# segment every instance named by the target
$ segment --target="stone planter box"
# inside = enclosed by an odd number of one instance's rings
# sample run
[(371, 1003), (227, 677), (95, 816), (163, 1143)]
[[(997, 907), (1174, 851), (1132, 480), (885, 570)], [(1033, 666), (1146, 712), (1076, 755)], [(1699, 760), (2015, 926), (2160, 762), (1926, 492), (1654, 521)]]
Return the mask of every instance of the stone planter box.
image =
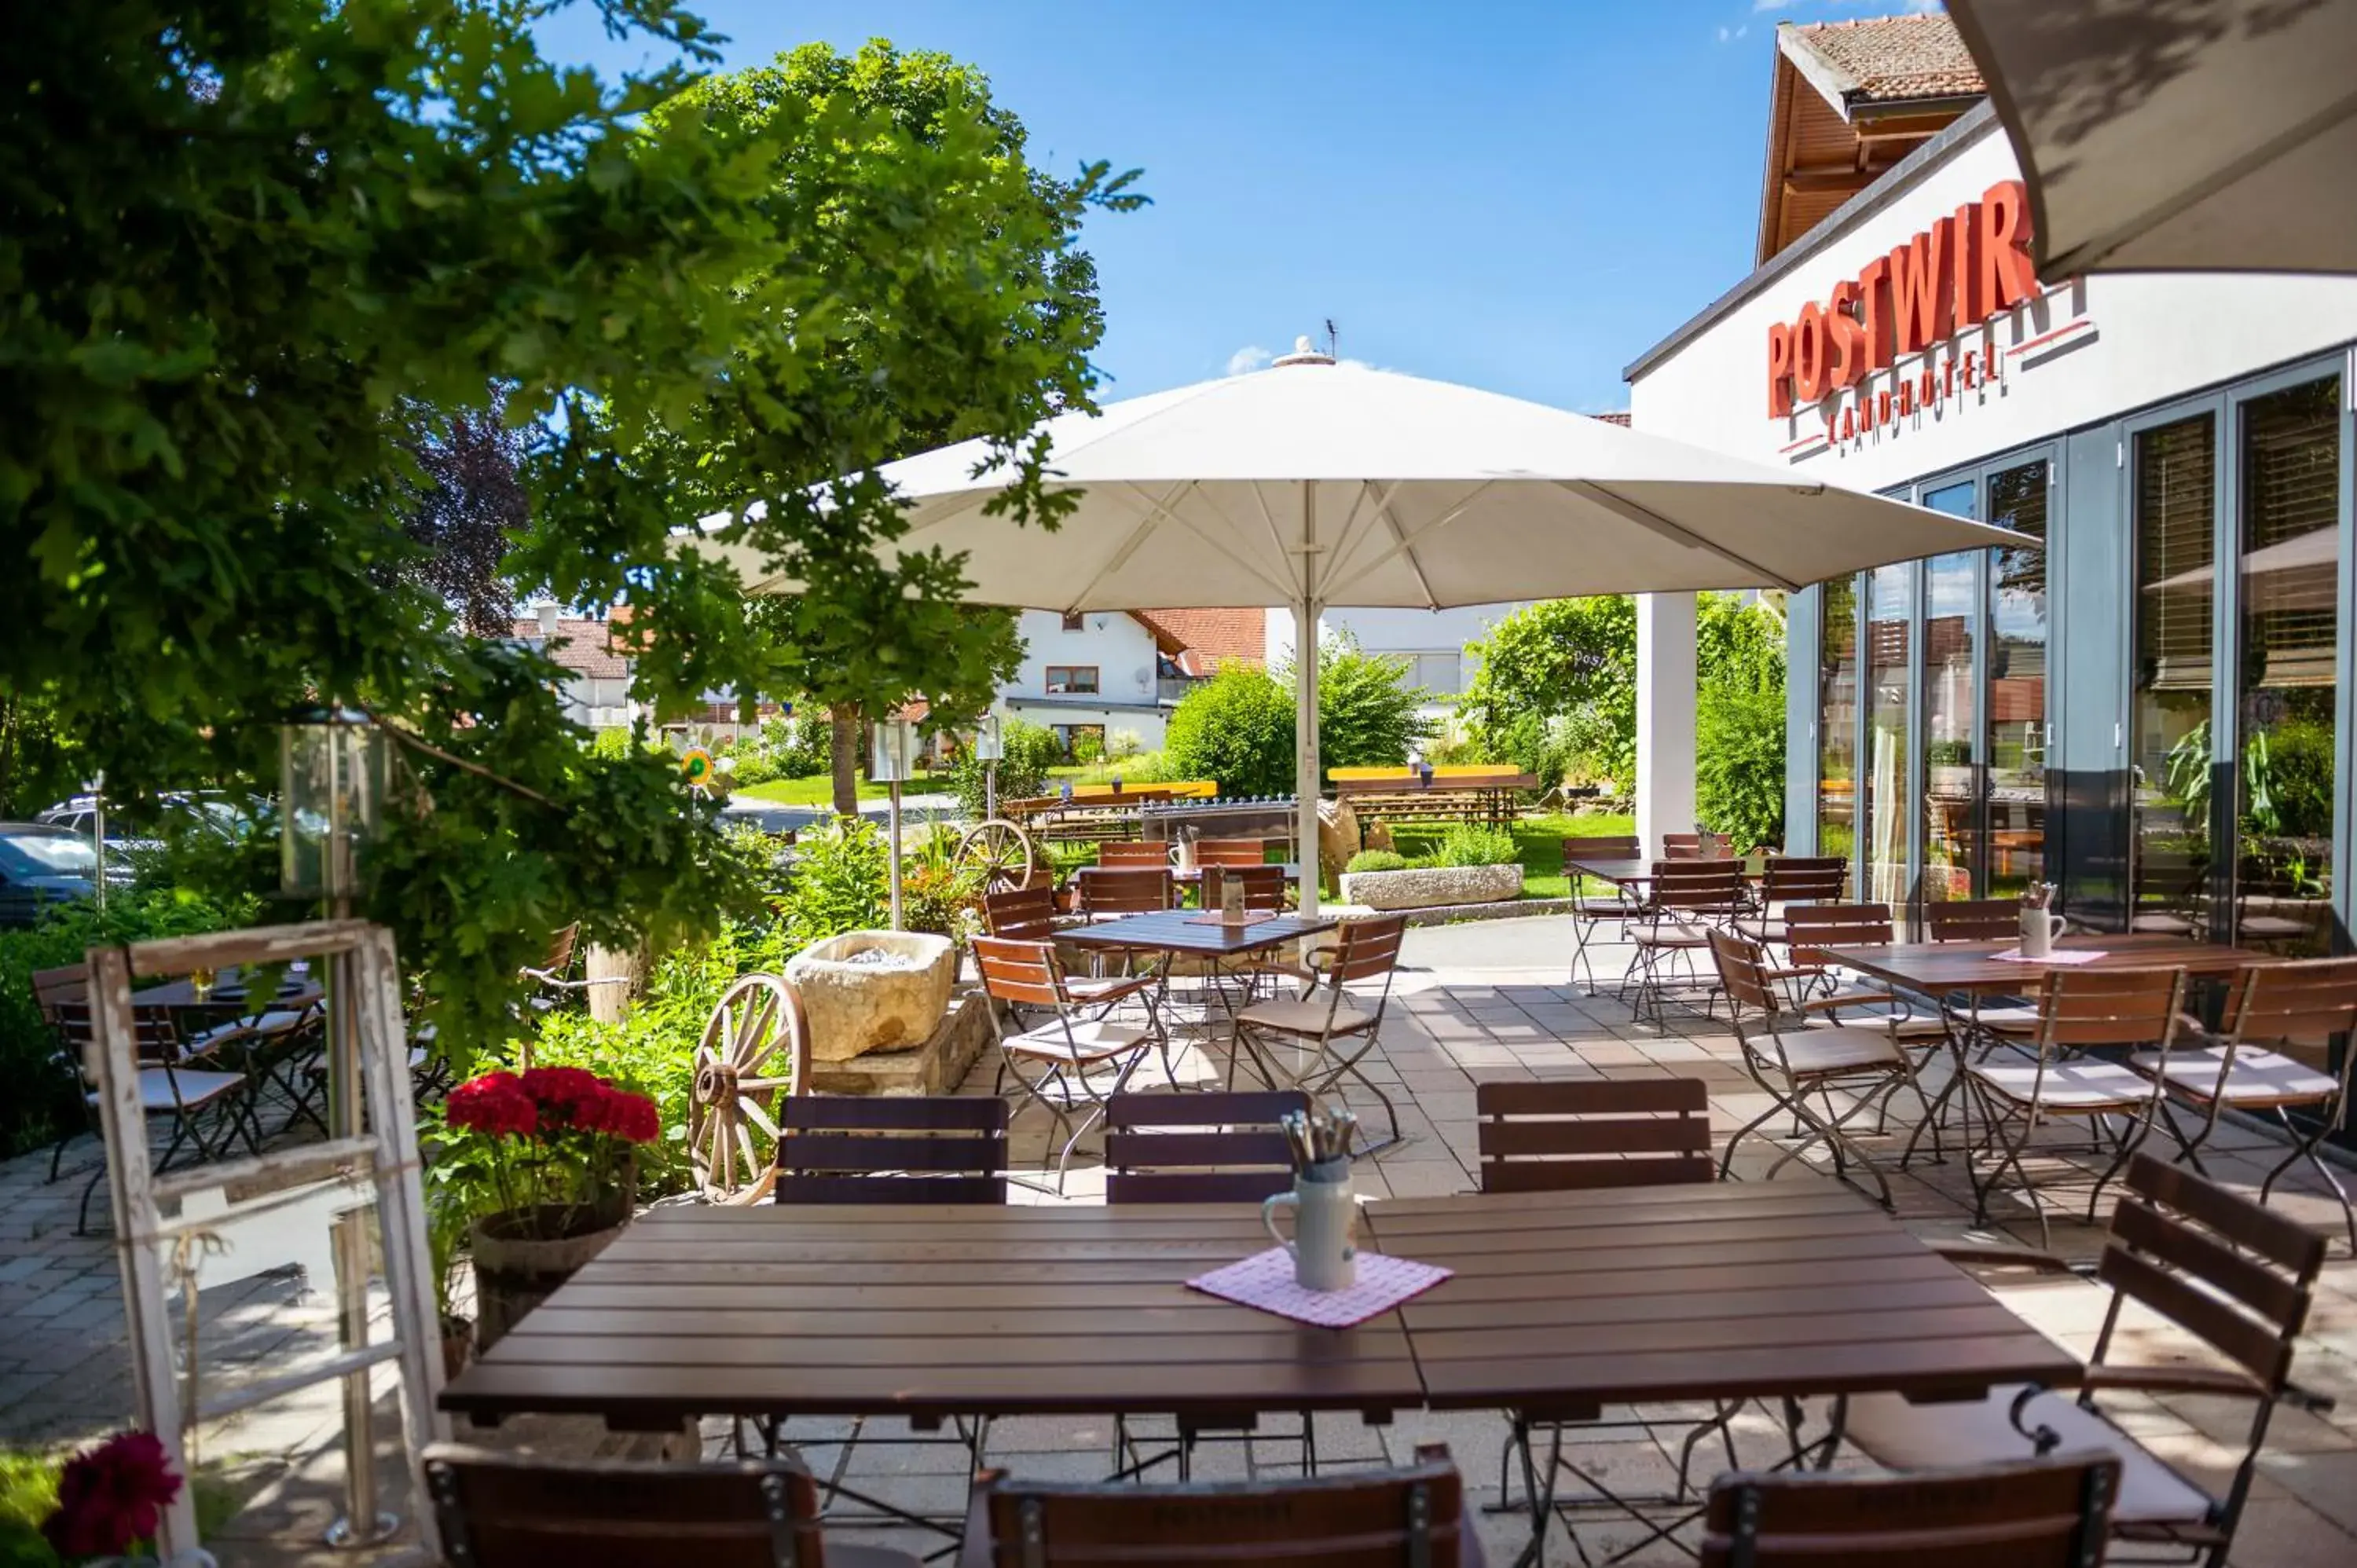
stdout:
[(947, 1009), (956, 972), (957, 951), (949, 938), (925, 933), (860, 930), (818, 942), (788, 962), (784, 976), (799, 993), (810, 1028), (813, 1062), (842, 1062), (870, 1052), (913, 1049), (931, 1038)]
[(1522, 892), (1522, 868), (1518, 864), (1467, 867), (1437, 867), (1346, 874), (1340, 879), (1342, 901), (1383, 912), (1438, 906), (1491, 903), (1517, 898)]

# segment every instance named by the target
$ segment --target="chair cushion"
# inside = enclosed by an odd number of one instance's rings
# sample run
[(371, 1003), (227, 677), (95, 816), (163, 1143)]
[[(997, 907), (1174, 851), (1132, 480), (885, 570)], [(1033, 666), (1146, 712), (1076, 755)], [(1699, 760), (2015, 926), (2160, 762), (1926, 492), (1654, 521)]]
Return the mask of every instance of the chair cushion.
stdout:
[(1067, 977), (1066, 989), (1074, 1001), (1092, 1004), (1146, 992), (1153, 988), (1156, 977), (1147, 976)]
[(1317, 1037), (1327, 1033), (1330, 1009), (1334, 1035), (1354, 1034), (1372, 1026), (1375, 1016), (1345, 993), (1337, 1004), (1329, 995), (1319, 993), (1305, 999), (1280, 997), (1256, 1002), (1238, 1014), (1238, 1023), (1283, 1033)]
[(1901, 1066), (1901, 1058), (1889, 1035), (1880, 1029), (1836, 1026), (1786, 1032), (1778, 1036), (1793, 1073), (1805, 1075)]
[(1680, 922), (1664, 922), (1657, 926), (1641, 928), (1632, 932), (1631, 940), (1639, 947), (1682, 948), (1708, 947), (1711, 927)]
[(2140, 1105), (2154, 1093), (2152, 1080), (2124, 1066), (2102, 1061), (2072, 1061), (2048, 1064), (2041, 1083), (2034, 1063), (1973, 1063), (1965, 1070), (1985, 1085), (2018, 1103), (2029, 1103), (2034, 1090), (2039, 1104), (2052, 1108), (2085, 1108)]
[(1812, 1009), (1842, 1024), (1888, 1029), (1894, 1028), (1901, 1039), (1944, 1038), (1947, 1029), (1944, 1020), (1937, 1011), (1893, 1002), (1887, 993), (1867, 992), (1849, 993), (1836, 992), (1832, 997), (1812, 1001)]
[[(2339, 1092), (2339, 1080), (2291, 1058), (2262, 1049), (2244, 1047), (2236, 1053), (2222, 1097), (2219, 1079), (2225, 1068), (2225, 1052), (2221, 1047), (2174, 1051), (2167, 1054), (2165, 1078), (2169, 1084), (2206, 1099), (2223, 1098), (2227, 1102), (2329, 1099)], [(2129, 1066), (2147, 1075), (2161, 1071), (2162, 1055), (2158, 1052), (2140, 1052), (2129, 1058)]]
[[(2009, 1411), (2022, 1385), (1997, 1387), (1980, 1402), (1916, 1404), (1897, 1394), (1880, 1393), (1852, 1397), (1846, 1431), (1848, 1440), (1875, 1461), (1896, 1470), (1968, 1466), (2035, 1457), (2035, 1445), (2014, 1428)], [(2024, 1425), (2049, 1427), (2061, 1435), (2060, 1453), (2107, 1450), (2122, 1466), (2121, 1490), (2112, 1513), (2116, 1523), (2201, 1523), (2209, 1518), (2211, 1500), (2099, 1415), (2054, 1392), (2040, 1392), (2024, 1412)]]
[[(152, 1114), (171, 1112), (175, 1108), (174, 1079), (178, 1084), (178, 1105), (189, 1110), (197, 1109), (242, 1087), (246, 1080), (241, 1073), (145, 1068), (139, 1072), (139, 1090), (143, 1112)], [(84, 1096), (93, 1105), (98, 1102), (98, 1093), (92, 1090)]]
[(1970, 1015), (1984, 1028), (1994, 1033), (2011, 1035), (2036, 1036), (2041, 1024), (2038, 1008), (2032, 1005), (2011, 1004), (1981, 1007)]
[(1003, 1040), (1004, 1048), (1010, 1053), (1071, 1063), (1098, 1061), (1142, 1047), (1151, 1036), (1143, 1026), (1109, 1021), (1072, 1019), (1068, 1029), (1062, 1022), (1053, 1022)]

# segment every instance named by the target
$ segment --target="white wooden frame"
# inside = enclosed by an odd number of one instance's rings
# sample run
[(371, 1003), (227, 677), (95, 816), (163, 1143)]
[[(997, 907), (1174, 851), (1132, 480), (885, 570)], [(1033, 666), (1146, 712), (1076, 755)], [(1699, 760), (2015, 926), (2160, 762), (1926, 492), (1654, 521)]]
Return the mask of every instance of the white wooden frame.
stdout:
[[(425, 1446), (448, 1438), (448, 1420), (436, 1410), (442, 1374), (395, 950), (390, 931), (361, 920), (329, 920), (91, 949), (87, 954), (94, 1031), (86, 1069), (98, 1090), (114, 1219), (114, 1240), (130, 1334), (135, 1419), (157, 1437), (185, 1475), (184, 1428), (328, 1380), (365, 1378), (377, 1364), (398, 1362), (414, 1517), (427, 1557), (439, 1559), (439, 1544), (420, 1462)], [(368, 1131), (241, 1159), (193, 1165), (159, 1176), (150, 1167), (146, 1119), (140, 1098), (132, 990), (135, 976), (286, 962), (298, 958), (328, 961), (331, 1031), (356, 1044), (357, 1079)], [(330, 1178), (374, 1188), (394, 1337), (346, 1351), (306, 1370), (259, 1379), (185, 1410), (175, 1368), (163, 1253), (181, 1235), (213, 1220), (182, 1218), (180, 1199), (218, 1190), (238, 1204)], [(166, 1512), (156, 1544), (168, 1563), (199, 1550), (192, 1484)]]

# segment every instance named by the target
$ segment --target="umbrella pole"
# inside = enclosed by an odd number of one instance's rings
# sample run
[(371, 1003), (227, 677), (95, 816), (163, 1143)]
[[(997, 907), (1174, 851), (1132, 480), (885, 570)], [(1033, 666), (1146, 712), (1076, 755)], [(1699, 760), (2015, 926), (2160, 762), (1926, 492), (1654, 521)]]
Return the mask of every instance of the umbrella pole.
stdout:
[(901, 784), (896, 777), (888, 782), (888, 822), (889, 924), (892, 931), (903, 930), (901, 835)]

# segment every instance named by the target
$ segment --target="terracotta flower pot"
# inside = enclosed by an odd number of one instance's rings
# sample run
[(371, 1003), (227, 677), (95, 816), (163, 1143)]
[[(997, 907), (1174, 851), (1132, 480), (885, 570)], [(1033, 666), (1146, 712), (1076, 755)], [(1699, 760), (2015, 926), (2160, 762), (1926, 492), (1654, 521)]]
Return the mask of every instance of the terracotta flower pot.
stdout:
[(627, 1225), (631, 1207), (626, 1195), (617, 1193), (606, 1203), (570, 1208), (559, 1205), (496, 1213), (474, 1220), (471, 1229), (478, 1313), (477, 1348), (488, 1350), (512, 1326), (613, 1240)]

